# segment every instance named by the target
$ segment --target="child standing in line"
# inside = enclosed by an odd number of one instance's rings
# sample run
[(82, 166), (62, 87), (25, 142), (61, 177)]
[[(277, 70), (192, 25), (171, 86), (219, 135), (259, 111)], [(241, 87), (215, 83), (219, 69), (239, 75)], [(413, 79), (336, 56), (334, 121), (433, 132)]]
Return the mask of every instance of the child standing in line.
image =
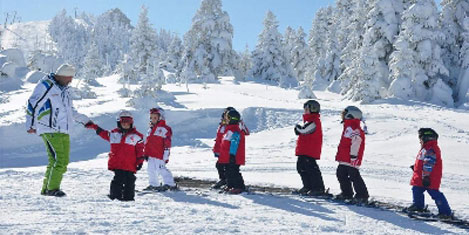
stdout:
[[(150, 127), (148, 130), (145, 142), (144, 154), (146, 159), (148, 159), (148, 168), (147, 168), (149, 179), (149, 186), (144, 190), (153, 190), (160, 191), (173, 190), (177, 189), (174, 179), (172, 174), (166, 166), (169, 160), (171, 144), (172, 131), (165, 121), (164, 110), (161, 108), (152, 108), (150, 111)], [(163, 184), (161, 187), (158, 178), (160, 175), (163, 180)]]
[[(220, 147), (224, 133), (225, 133), (226, 127), (228, 124), (227, 118), (226, 116), (229, 111), (234, 110), (236, 110), (232, 107), (227, 107), (223, 112), (221, 116), (221, 120), (218, 128), (217, 131), (215, 142), (213, 149), (214, 156), (217, 158), (216, 167), (219, 177), (219, 181), (212, 186), (213, 189), (219, 189), (224, 186), (226, 185), (226, 181), (225, 172), (226, 164), (221, 164), (218, 159), (220, 154)], [(249, 135), (249, 130), (242, 120), (240, 120), (239, 125), (241, 130), (243, 131), (246, 136)]]
[[(367, 203), (369, 196), (367, 188), (361, 176), (359, 170), (362, 162), (365, 146), (365, 135), (360, 125), (360, 122), (362, 118), (362, 113), (360, 109), (354, 106), (348, 106), (342, 111), (341, 116), (343, 124), (343, 130), (336, 157), (336, 159), (339, 163), (336, 174), (341, 188), (341, 193), (335, 197), (340, 200), (353, 199), (354, 202), (359, 203)], [(355, 196), (353, 190), (355, 190)], [(353, 189), (352, 188), (352, 182), (353, 184)]]
[(226, 185), (225, 168), (225, 164), (221, 164), (218, 159), (220, 155), (220, 147), (222, 139), (226, 129), (227, 124), (225, 120), (225, 116), (227, 112), (234, 109), (233, 107), (227, 107), (223, 112), (221, 116), (221, 118), (217, 132), (215, 140), (215, 143), (212, 150), (213, 150), (214, 155), (217, 159), (217, 161), (215, 165), (218, 173), (219, 179), (219, 181), (215, 183), (212, 187), (214, 189), (218, 189)]
[(452, 211), (450, 208), (447, 200), (443, 193), (439, 191), (442, 175), (442, 163), (441, 152), (437, 142), (438, 138), (438, 134), (431, 128), (422, 128), (418, 130), (418, 136), (420, 141), (421, 149), (416, 158), (415, 164), (411, 166), (413, 173), (411, 181), (413, 196), (413, 204), (406, 209), (409, 211), (415, 211), (420, 212), (425, 211), (424, 192), (427, 191), (437, 205), (439, 212), (438, 216), (444, 219), (448, 219), (452, 217)]
[(239, 123), (241, 119), (240, 114), (236, 110), (232, 110), (227, 112), (226, 116), (226, 120), (228, 124), (226, 127), (226, 130), (221, 142), (220, 149), (219, 164), (226, 164), (226, 169), (225, 174), (227, 185), (225, 189), (226, 192), (232, 194), (238, 194), (245, 191), (245, 187), (244, 180), (240, 171), (240, 166), (245, 164), (245, 133), (241, 129)]
[(296, 125), (294, 129), (295, 133), (298, 137), (295, 153), (298, 157), (297, 164), (297, 170), (300, 175), (303, 185), (303, 187), (296, 192), (302, 195), (319, 196), (325, 194), (325, 189), (323, 179), (318, 165), (316, 161), (320, 159), (322, 147), (322, 127), (320, 117), (320, 104), (315, 100), (309, 100), (303, 106), (304, 110), (303, 119), (305, 125)]
[(135, 194), (135, 183), (136, 179), (135, 172), (141, 169), (143, 161), (143, 135), (136, 130), (133, 126), (133, 118), (130, 112), (126, 111), (121, 111), (117, 120), (117, 127), (111, 131), (104, 130), (97, 125), (90, 121), (84, 126), (87, 128), (96, 130), (96, 133), (102, 138), (111, 143), (111, 149), (109, 153), (108, 169), (114, 172), (114, 177), (110, 185), (110, 191), (109, 198), (113, 200), (116, 199), (123, 201), (133, 201)]

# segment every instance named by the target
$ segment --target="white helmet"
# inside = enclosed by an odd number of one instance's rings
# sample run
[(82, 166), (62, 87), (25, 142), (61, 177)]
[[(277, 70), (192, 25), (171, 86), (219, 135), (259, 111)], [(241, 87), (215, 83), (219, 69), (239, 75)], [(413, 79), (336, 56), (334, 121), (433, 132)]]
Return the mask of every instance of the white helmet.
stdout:
[(354, 106), (347, 106), (343, 111), (342, 113), (344, 117), (344, 119), (357, 119), (362, 120), (362, 113), (360, 109)]
[(125, 110), (120, 112), (118, 117), (117, 118), (117, 123), (119, 127), (121, 125), (119, 124), (126, 122), (126, 123), (130, 123), (132, 127), (133, 123), (133, 119), (132, 115), (129, 111), (125, 111)]

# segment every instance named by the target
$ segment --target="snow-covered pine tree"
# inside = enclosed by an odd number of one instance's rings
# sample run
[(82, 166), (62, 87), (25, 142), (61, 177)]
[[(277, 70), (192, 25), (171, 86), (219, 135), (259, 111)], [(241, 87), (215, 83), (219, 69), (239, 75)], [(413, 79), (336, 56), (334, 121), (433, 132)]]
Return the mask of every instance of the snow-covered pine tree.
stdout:
[(285, 32), (282, 38), (282, 45), (285, 52), (284, 52), (288, 62), (291, 63), (291, 53), (294, 47), (295, 40), (296, 34), (296, 30), (295, 30), (289, 26), (286, 27)]
[(183, 52), (183, 48), (182, 41), (180, 38), (175, 35), (172, 39), (168, 49), (167, 55), (164, 61), (164, 65), (165, 65), (167, 70), (171, 72), (175, 72), (179, 71), (179, 73), (182, 69), (181, 60)]
[(118, 64), (122, 61), (124, 54), (129, 52), (132, 27), (130, 21), (124, 13), (122, 13), (120, 9), (114, 8), (98, 16), (95, 24), (94, 25), (94, 40), (98, 48), (99, 58), (102, 65), (110, 66), (106, 71), (102, 71), (106, 74), (115, 71)]
[(190, 37), (184, 37), (185, 50), (190, 50), (190, 52), (197, 61), (191, 62), (195, 67), (197, 73), (206, 81), (214, 80), (218, 78), (218, 76), (225, 73), (225, 71), (231, 71), (231, 68), (226, 67), (232, 65), (231, 61), (234, 52), (232, 48), (233, 28), (230, 22), (229, 16), (227, 12), (222, 10), (222, 5), (221, 0), (203, 0), (199, 8), (193, 18), (191, 28), (186, 34), (190, 34)]
[[(161, 89), (165, 79), (164, 75), (161, 69), (156, 66), (148, 66), (147, 70), (148, 72), (144, 74), (143, 75), (141, 83), (141, 87), (135, 91), (135, 97), (139, 98), (140, 97), (149, 97), (156, 98), (157, 96), (157, 92)], [(150, 72), (150, 68), (151, 68), (155, 71)]]
[(74, 66), (78, 68), (78, 73), (80, 73), (80, 70), (83, 64), (83, 61), (87, 51), (87, 46), (89, 38), (89, 32), (85, 26), (85, 22), (82, 23), (76, 22), (80, 19), (74, 19), (66, 14), (66, 10), (62, 10), (52, 19), (48, 27), (49, 34), (56, 45), (58, 55), (65, 60), (65, 62), (73, 64)]
[(269, 10), (263, 22), (264, 28), (259, 36), (256, 48), (253, 53), (253, 66), (250, 73), (254, 78), (258, 78), (266, 80), (276, 81), (281, 86), (285, 87), (297, 85), (296, 79), (293, 74), (289, 63), (282, 46), (282, 36), (278, 30), (278, 23), (274, 14)]
[(119, 82), (124, 86), (117, 92), (123, 97), (130, 97), (132, 92), (130, 89), (130, 78), (134, 76), (133, 73), (133, 69), (134, 67), (132, 61), (134, 60), (131, 60), (128, 54), (125, 54), (124, 57), (117, 67), (117, 71), (122, 75), (119, 80)]
[(306, 43), (305, 40), (306, 35), (302, 27), (299, 27), (295, 35), (293, 35), (292, 47), (290, 51), (290, 61), (293, 71), (295, 77), (300, 81), (304, 81), (307, 68), (310, 64), (310, 52), (309, 48)]
[(393, 52), (393, 43), (399, 32), (400, 18), (404, 8), (402, 0), (371, 0), (370, 5), (371, 9), (367, 16), (367, 21), (364, 25), (366, 30), (364, 34), (363, 40), (361, 48), (356, 51), (356, 59), (352, 60), (352, 64), (347, 68), (341, 76), (349, 77), (351, 85), (347, 88), (348, 96), (354, 100), (360, 100), (366, 103), (387, 96), (387, 92), (382, 92), (389, 87), (389, 70), (388, 66), (390, 54)]
[(457, 87), (457, 105), (466, 105), (466, 107), (469, 100), (468, 94), (469, 90), (469, 17), (466, 17), (463, 22), (464, 27), (464, 31), (462, 35), (464, 39), (459, 55), (460, 65), (461, 71), (459, 75)]
[(251, 70), (252, 66), (252, 56), (248, 46), (247, 44), (245, 47), (245, 49), (241, 54), (240, 52), (238, 67), (238, 71), (240, 74), (240, 79), (244, 79), (243, 80), (248, 76), (248, 72)]
[(338, 22), (340, 11), (337, 11), (331, 8), (331, 15), (327, 15), (327, 21), (328, 29), (324, 46), (324, 52), (318, 60), (317, 63), (317, 68), (314, 75), (315, 79), (314, 83), (320, 84), (329, 85), (328, 89), (334, 92), (339, 92), (341, 87), (340, 82), (337, 78), (341, 75), (340, 62), (340, 50), (338, 42), (339, 38), (337, 34), (340, 26)]
[(151, 74), (154, 70), (155, 61), (151, 60), (155, 58), (156, 48), (156, 34), (149, 21), (148, 16), (148, 8), (142, 5), (141, 11), (139, 16), (139, 20), (135, 28), (133, 29), (131, 39), (130, 52), (129, 54), (131, 59), (134, 60), (134, 69), (133, 67), (135, 77), (129, 77), (130, 81), (133, 82), (143, 80), (144, 77), (148, 77), (147, 74)]
[(80, 77), (81, 77), (82, 82), (88, 85), (94, 86), (98, 86), (99, 85), (96, 80), (96, 78), (102, 76), (102, 72), (101, 69), (103, 66), (102, 62), (101, 62), (97, 44), (95, 40), (91, 40), (88, 51), (84, 61), (83, 71)]
[(448, 75), (448, 70), (446, 69), (440, 56), (441, 50), (439, 43), (444, 36), (439, 29), (438, 24), (438, 12), (434, 0), (418, 0), (402, 13), (402, 19), (401, 30), (394, 45), (396, 50), (391, 55), (390, 65), (392, 82), (388, 91), (391, 96), (399, 97), (405, 99), (414, 99), (431, 102), (448, 106), (453, 106), (452, 90), (442, 82), (441, 78)]
[(309, 34), (308, 44), (310, 49), (310, 64), (306, 72), (305, 78), (305, 82), (303, 86), (309, 84), (310, 88), (316, 87), (322, 89), (330, 85), (324, 81), (320, 80), (316, 80), (315, 74), (318, 70), (319, 63), (321, 58), (325, 58), (326, 51), (324, 46), (327, 40), (328, 33), (329, 29), (329, 18), (332, 14), (332, 7), (328, 6), (330, 7), (324, 8), (320, 8), (315, 15), (312, 24)]
[(461, 67), (461, 62), (460, 56), (463, 45), (468, 39), (464, 37), (465, 33), (464, 25), (464, 21), (469, 15), (469, 1), (465, 0), (443, 0), (441, 3), (442, 9), (440, 19), (440, 27), (445, 35), (445, 39), (442, 43), (442, 57), (445, 65), (449, 72), (449, 76), (443, 78), (445, 83), (449, 85), (453, 89), (456, 102), (459, 102), (459, 87), (457, 84), (461, 83), (457, 80), (464, 77), (460, 75), (464, 72)]

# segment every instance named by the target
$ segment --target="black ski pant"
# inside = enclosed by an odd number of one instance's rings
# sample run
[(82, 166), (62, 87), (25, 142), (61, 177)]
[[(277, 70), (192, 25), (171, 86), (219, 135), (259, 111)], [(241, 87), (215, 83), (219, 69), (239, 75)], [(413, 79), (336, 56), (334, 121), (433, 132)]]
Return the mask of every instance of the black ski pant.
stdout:
[(229, 163), (231, 164), (226, 164), (226, 170), (225, 175), (227, 183), (227, 187), (230, 188), (240, 189), (245, 190), (245, 186), (243, 178), (241, 173), (240, 172), (240, 165), (237, 165), (233, 163)]
[(216, 168), (218, 172), (220, 182), (222, 180), (226, 180), (225, 173), (226, 169), (225, 169), (227, 164), (220, 164), (218, 161), (216, 164)]
[[(353, 195), (353, 189), (355, 189), (355, 198), (368, 198), (369, 196), (367, 188), (360, 174), (359, 169), (350, 166), (344, 165), (339, 165), (336, 172), (337, 178), (340, 184), (341, 191), (343, 196), (346, 197), (352, 198), (354, 194)], [(352, 190), (352, 184), (353, 182), (353, 188)]]
[(135, 185), (136, 177), (133, 172), (122, 170), (114, 170), (115, 175), (110, 185), (110, 198), (113, 199), (123, 200), (125, 201), (134, 200), (135, 192)]
[(315, 159), (308, 156), (299, 155), (297, 162), (297, 170), (301, 178), (303, 185), (303, 187), (315, 192), (324, 192), (325, 188), (321, 172), (319, 167)]

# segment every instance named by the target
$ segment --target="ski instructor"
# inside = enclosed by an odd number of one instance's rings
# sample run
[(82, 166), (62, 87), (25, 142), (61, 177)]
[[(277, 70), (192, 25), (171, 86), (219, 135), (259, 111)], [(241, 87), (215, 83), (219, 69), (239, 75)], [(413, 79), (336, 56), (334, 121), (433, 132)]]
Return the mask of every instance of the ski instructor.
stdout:
[(26, 122), (27, 132), (31, 134), (37, 134), (41, 136), (46, 146), (49, 161), (42, 186), (41, 195), (61, 197), (66, 195), (60, 188), (63, 175), (66, 172), (69, 161), (70, 149), (70, 139), (69, 134), (74, 120), (84, 125), (90, 120), (84, 114), (79, 114), (74, 108), (69, 92), (69, 86), (75, 74), (75, 68), (68, 64), (62, 64), (55, 73), (50, 74), (39, 81), (28, 101)]

